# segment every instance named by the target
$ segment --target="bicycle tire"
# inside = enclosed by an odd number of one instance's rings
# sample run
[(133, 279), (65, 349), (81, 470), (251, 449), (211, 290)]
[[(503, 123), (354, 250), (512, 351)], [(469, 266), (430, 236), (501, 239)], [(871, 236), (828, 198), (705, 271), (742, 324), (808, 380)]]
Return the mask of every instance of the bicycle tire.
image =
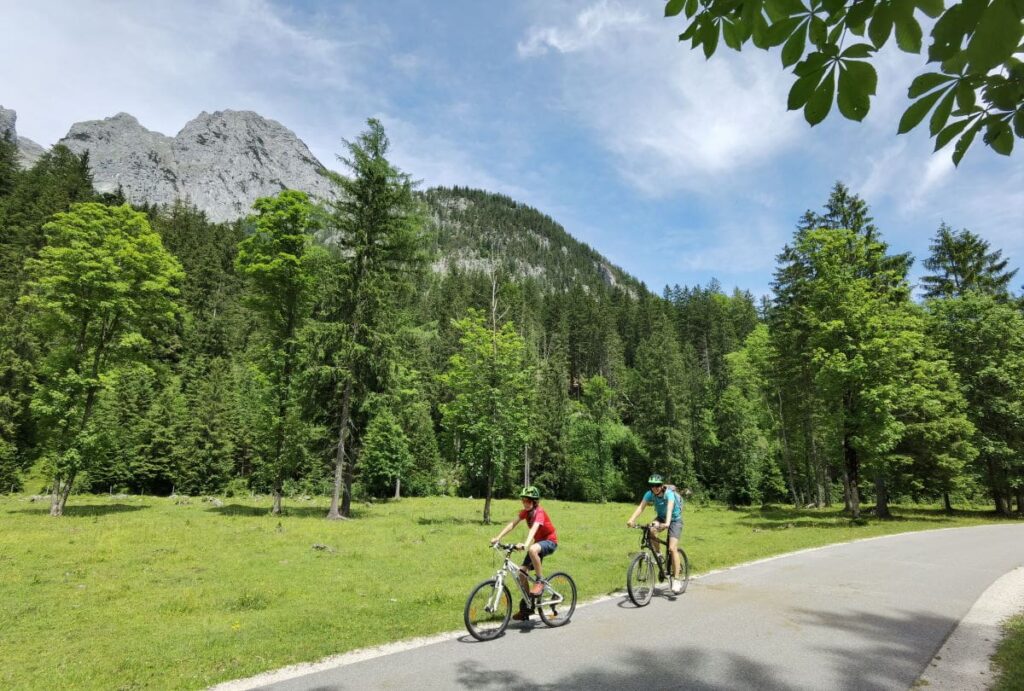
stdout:
[(511, 616), (512, 606), (511, 596), (507, 587), (503, 584), (499, 595), (497, 609), (493, 612), (488, 612), (486, 608), (488, 603), (493, 599), (497, 583), (496, 579), (489, 579), (477, 585), (471, 592), (467, 599), (464, 611), (464, 623), (471, 636), (480, 641), (487, 641), (498, 637), (504, 632), (508, 625)]
[[(679, 595), (684, 594), (687, 588), (690, 576), (690, 566), (687, 555), (681, 547), (677, 547), (677, 552), (679, 553), (680, 573), (681, 589), (679, 593), (673, 593)], [(671, 561), (666, 566), (666, 572), (670, 574), (671, 572)]]
[[(541, 595), (537, 597), (536, 609), (542, 621), (549, 627), (558, 627), (567, 624), (573, 615), (576, 606), (577, 592), (575, 583), (569, 575), (563, 572), (556, 572), (546, 579), (547, 585)], [(552, 591), (561, 596), (562, 600), (556, 604), (551, 604), (547, 601), (552, 595)]]
[(631, 601), (638, 607), (643, 607), (650, 602), (654, 594), (655, 576), (653, 560), (644, 552), (637, 555), (633, 560), (627, 570), (627, 592)]

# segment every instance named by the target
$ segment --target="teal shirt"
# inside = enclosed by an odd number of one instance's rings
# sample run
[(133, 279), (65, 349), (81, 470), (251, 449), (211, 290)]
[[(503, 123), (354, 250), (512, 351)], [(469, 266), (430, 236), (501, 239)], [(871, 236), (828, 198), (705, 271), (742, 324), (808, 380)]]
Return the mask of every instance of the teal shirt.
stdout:
[(664, 523), (669, 497), (673, 496), (673, 510), (670, 522), (674, 522), (681, 521), (682, 500), (678, 493), (673, 490), (667, 488), (660, 497), (656, 496), (652, 491), (648, 490), (643, 497), (643, 501), (647, 503), (655, 506), (658, 521)]

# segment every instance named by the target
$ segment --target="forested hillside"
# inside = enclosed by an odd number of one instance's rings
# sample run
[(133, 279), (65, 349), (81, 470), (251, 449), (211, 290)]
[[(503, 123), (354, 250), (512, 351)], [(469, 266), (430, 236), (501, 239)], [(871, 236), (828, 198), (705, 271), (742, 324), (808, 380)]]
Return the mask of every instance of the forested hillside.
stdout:
[(248, 219), (216, 224), (188, 205), (133, 209), (116, 196), (94, 194), (86, 161), (58, 145), (27, 171), (18, 171), (12, 142), (0, 146), (0, 491), (18, 490), (29, 467), (44, 472), (50, 485), (27, 490), (52, 494), (55, 516), (74, 492), (271, 494), (276, 512), (295, 494), (334, 494), (333, 515), (348, 516), (353, 499), (436, 494), (482, 497), (509, 496), (525, 483), (538, 485), (546, 496), (586, 501), (632, 500), (653, 471), (701, 496), (737, 505), (767, 502), (846, 506), (855, 517), (866, 500), (883, 516), (890, 498), (955, 501), (986, 496), (1002, 514), (1024, 505), (1024, 317), (1001, 254), (971, 232), (938, 228), (927, 266), (927, 300), (915, 302), (907, 276), (913, 257), (891, 253), (864, 202), (838, 183), (821, 212), (808, 211), (779, 255), (772, 296), (762, 302), (742, 290), (675, 285), (655, 295), (545, 215), (503, 196), (463, 188), (416, 191), (407, 175), (390, 166), (383, 130), (374, 122), (349, 148), (350, 169), (332, 177), (340, 200), (321, 208), (299, 191), (259, 200)]

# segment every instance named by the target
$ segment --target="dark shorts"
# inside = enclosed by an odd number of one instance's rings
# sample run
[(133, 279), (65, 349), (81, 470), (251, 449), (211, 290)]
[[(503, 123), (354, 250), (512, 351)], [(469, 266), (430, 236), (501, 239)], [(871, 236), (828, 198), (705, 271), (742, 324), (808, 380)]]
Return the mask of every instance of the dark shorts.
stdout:
[[(549, 540), (543, 540), (534, 544), (540, 545), (540, 558), (542, 559), (554, 552), (557, 548), (557, 543)], [(532, 569), (532, 564), (529, 553), (524, 558), (523, 566), (528, 570)]]
[[(679, 539), (681, 536), (683, 524), (681, 520), (679, 521), (673, 521), (668, 527), (668, 538), (674, 538)], [(663, 522), (662, 519), (658, 519), (660, 523)]]

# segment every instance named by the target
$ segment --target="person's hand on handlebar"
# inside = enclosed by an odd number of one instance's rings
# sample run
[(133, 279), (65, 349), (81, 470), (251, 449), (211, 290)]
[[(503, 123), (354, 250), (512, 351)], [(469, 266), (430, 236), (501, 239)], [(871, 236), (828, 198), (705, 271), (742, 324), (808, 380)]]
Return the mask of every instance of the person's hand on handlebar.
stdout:
[(626, 522), (628, 523), (626, 524), (628, 528), (633, 528), (637, 527), (635, 521), (631, 520)]

